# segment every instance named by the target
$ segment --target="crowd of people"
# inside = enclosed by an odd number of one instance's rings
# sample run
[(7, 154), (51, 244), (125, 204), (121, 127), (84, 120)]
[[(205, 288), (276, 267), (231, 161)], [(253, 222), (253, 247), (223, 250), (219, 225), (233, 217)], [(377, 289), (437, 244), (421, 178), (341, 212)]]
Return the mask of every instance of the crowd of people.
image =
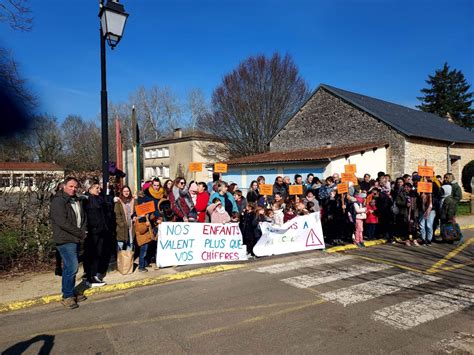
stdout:
[[(348, 183), (348, 192), (339, 193), (341, 180), (337, 173), (322, 180), (310, 173), (304, 178), (298, 173), (292, 178), (278, 175), (273, 183), (272, 195), (263, 195), (260, 191), (261, 184), (266, 184), (265, 176), (260, 176), (245, 189), (234, 183), (223, 181), (221, 174), (214, 173), (212, 182), (188, 182), (182, 177), (163, 182), (158, 178), (144, 182), (140, 191), (134, 196), (129, 186), (116, 186), (103, 193), (99, 180), (89, 179), (81, 185), (75, 177), (68, 177), (59, 185), (51, 203), (51, 215), (53, 227), (53, 239), (56, 244), (58, 266), (55, 273), (62, 276), (63, 305), (74, 309), (85, 296), (75, 293), (74, 288), (80, 254), (84, 265), (84, 280), (90, 288), (106, 285), (104, 280), (111, 257), (121, 250), (134, 250), (139, 259), (138, 272), (147, 272), (149, 265), (155, 261), (159, 224), (163, 222), (224, 223), (238, 223), (249, 257), (254, 257), (253, 248), (261, 235), (260, 222), (268, 222), (278, 227), (297, 216), (317, 212), (320, 217), (326, 245), (337, 245), (353, 243), (358, 247), (364, 247), (364, 241), (382, 237), (391, 242), (401, 242), (408, 246), (431, 245), (436, 227), (441, 225), (441, 233), (445, 240), (462, 242), (462, 235), (456, 223), (456, 210), (462, 195), (461, 189), (452, 174), (422, 178), (416, 173), (404, 175), (393, 180), (390, 175), (381, 172), (373, 178), (368, 174), (358, 181)], [(137, 216), (136, 205), (153, 202), (154, 211)], [(417, 192), (417, 184), (422, 180), (432, 184), (432, 193)], [(300, 185), (302, 193), (298, 195), (290, 194), (290, 185)]]

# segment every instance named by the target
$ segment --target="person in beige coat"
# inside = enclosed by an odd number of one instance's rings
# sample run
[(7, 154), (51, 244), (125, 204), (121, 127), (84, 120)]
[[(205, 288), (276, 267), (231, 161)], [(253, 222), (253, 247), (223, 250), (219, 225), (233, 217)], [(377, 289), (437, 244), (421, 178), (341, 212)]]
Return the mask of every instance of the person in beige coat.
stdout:
[(132, 216), (133, 215), (135, 202), (130, 189), (129, 186), (123, 186), (120, 193), (120, 196), (115, 198), (114, 210), (116, 218), (116, 237), (118, 246), (118, 250), (122, 250), (131, 249), (133, 242), (133, 236), (134, 232)]

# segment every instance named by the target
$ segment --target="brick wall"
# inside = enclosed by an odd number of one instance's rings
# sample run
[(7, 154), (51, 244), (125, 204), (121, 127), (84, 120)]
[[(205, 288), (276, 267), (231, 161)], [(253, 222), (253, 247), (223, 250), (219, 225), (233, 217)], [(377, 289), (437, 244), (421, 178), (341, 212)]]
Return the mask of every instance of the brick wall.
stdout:
[(405, 172), (404, 163), (405, 137), (384, 123), (347, 103), (322, 88), (321, 87), (306, 104), (288, 123), (270, 143), (270, 151), (282, 151), (293, 150), (308, 147), (320, 147), (330, 143), (334, 146), (379, 142), (386, 142), (390, 145), (387, 151), (387, 164), (386, 171), (393, 176), (398, 176)]

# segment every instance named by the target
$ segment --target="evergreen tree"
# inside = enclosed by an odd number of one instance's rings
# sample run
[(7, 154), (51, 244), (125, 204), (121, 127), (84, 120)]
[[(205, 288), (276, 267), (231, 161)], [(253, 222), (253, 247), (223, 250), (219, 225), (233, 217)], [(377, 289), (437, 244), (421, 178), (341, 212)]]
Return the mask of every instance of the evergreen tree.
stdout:
[(449, 117), (457, 124), (470, 129), (474, 128), (474, 111), (471, 107), (473, 100), (473, 93), (468, 91), (471, 87), (466, 81), (462, 72), (456, 69), (450, 70), (449, 66), (446, 62), (443, 68), (436, 71), (434, 76), (430, 75), (426, 83), (431, 87), (420, 90), (425, 96), (417, 97), (422, 103), (416, 107), (423, 111), (433, 113), (443, 117)]

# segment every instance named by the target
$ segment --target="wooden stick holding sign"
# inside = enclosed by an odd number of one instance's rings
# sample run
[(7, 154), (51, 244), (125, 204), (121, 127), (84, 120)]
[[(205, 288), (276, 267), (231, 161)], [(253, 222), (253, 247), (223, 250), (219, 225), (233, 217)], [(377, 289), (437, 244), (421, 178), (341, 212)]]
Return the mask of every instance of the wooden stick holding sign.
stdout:
[(273, 185), (269, 184), (260, 184), (259, 187), (259, 191), (261, 195), (269, 196), (273, 195)]

